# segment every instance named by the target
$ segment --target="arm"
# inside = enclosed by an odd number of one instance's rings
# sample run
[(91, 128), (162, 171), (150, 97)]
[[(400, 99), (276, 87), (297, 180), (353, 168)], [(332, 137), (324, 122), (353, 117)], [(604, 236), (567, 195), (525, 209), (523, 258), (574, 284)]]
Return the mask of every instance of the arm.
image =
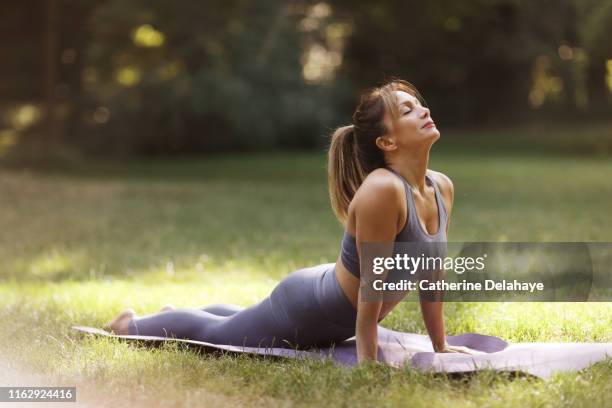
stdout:
[[(463, 353), (474, 354), (474, 351), (464, 347), (451, 346), (446, 344), (443, 308), (443, 301), (431, 301), (423, 300), (421, 295), (420, 304), (424, 322), (431, 340), (435, 352), (450, 352), (454, 353), (458, 352)], [(448, 235), (448, 230), (452, 210), (454, 202), (454, 187), (450, 178), (442, 173), (436, 172), (436, 179), (443, 197), (445, 207), (447, 214), (446, 234)], [(444, 274), (444, 270), (435, 275), (435, 279), (439, 279)]]
[[(356, 238), (358, 250), (361, 243), (384, 242), (393, 243), (398, 228), (400, 203), (397, 185), (387, 177), (372, 174), (370, 178), (366, 180), (353, 200), (355, 204), (354, 210), (355, 214)], [(382, 301), (362, 301), (362, 289), (360, 288), (358, 295), (356, 327), (356, 341), (358, 362), (377, 360), (377, 335), (378, 319), (382, 305)], [(364, 265), (368, 264), (368, 260), (364, 259), (363, 254), (359, 253), (360, 263)], [(362, 275), (360, 286), (367, 282)]]
[(439, 301), (433, 302), (421, 299), (421, 307), (423, 318), (435, 352), (440, 353), (453, 353), (476, 354), (481, 354), (481, 352), (461, 346), (451, 346), (446, 343), (443, 310), (443, 302)]
[(372, 302), (362, 302), (361, 297), (361, 290), (358, 291), (358, 303), (356, 325), (356, 343), (358, 363), (369, 361), (377, 361), (377, 353), (378, 347), (377, 342), (378, 334), (377, 332), (378, 318), (382, 304), (382, 301)]
[[(424, 322), (435, 352), (439, 352), (443, 350), (446, 344), (444, 318), (443, 308), (444, 302), (442, 301), (434, 301), (423, 299), (429, 296), (419, 291), (420, 297), (420, 305)], [(439, 280), (442, 273), (436, 273), (433, 280)], [(440, 293), (435, 293), (436, 298), (442, 294)]]

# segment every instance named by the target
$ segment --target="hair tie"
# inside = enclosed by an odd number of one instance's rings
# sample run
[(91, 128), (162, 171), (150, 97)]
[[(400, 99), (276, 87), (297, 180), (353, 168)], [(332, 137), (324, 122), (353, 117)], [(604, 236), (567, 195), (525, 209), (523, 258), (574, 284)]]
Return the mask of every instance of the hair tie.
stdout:
[(351, 139), (355, 140), (355, 134), (356, 126), (353, 124), (349, 124), (351, 125), (348, 125), (350, 131), (348, 137), (353, 138)]

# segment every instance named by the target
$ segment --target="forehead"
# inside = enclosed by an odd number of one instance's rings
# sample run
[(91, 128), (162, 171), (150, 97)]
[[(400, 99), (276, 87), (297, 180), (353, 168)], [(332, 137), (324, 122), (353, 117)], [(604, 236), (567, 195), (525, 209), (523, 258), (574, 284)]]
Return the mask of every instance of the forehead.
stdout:
[(410, 103), (415, 104), (419, 103), (418, 99), (414, 96), (404, 91), (394, 91), (395, 95), (396, 96), (398, 105), (401, 105), (407, 102), (412, 102)]

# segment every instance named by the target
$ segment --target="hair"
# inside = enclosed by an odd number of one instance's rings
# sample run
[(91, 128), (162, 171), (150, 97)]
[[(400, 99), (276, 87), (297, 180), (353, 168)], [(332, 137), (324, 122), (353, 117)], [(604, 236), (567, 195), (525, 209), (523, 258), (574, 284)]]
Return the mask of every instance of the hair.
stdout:
[(399, 118), (399, 111), (395, 91), (404, 91), (418, 98), (422, 99), (415, 86), (408, 82), (400, 79), (394, 79), (381, 86), (368, 89), (361, 95), (359, 103), (352, 117), (352, 124), (337, 128), (332, 134), (328, 154), (328, 187), (332, 208), (339, 221), (344, 225), (347, 221), (349, 205), (357, 190), (369, 173), (376, 169), (387, 165), (383, 151), (376, 144), (377, 138), (386, 134), (389, 130), (384, 122), (385, 113), (389, 113), (391, 117), (391, 123), (394, 128)]

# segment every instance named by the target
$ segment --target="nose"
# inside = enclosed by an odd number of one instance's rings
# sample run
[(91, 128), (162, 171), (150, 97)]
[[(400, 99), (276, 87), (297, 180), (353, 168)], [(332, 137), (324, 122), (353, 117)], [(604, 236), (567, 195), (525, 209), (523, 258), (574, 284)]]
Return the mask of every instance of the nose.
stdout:
[(422, 111), (421, 116), (423, 119), (428, 118), (430, 115), (430, 110), (426, 107), (422, 107)]

